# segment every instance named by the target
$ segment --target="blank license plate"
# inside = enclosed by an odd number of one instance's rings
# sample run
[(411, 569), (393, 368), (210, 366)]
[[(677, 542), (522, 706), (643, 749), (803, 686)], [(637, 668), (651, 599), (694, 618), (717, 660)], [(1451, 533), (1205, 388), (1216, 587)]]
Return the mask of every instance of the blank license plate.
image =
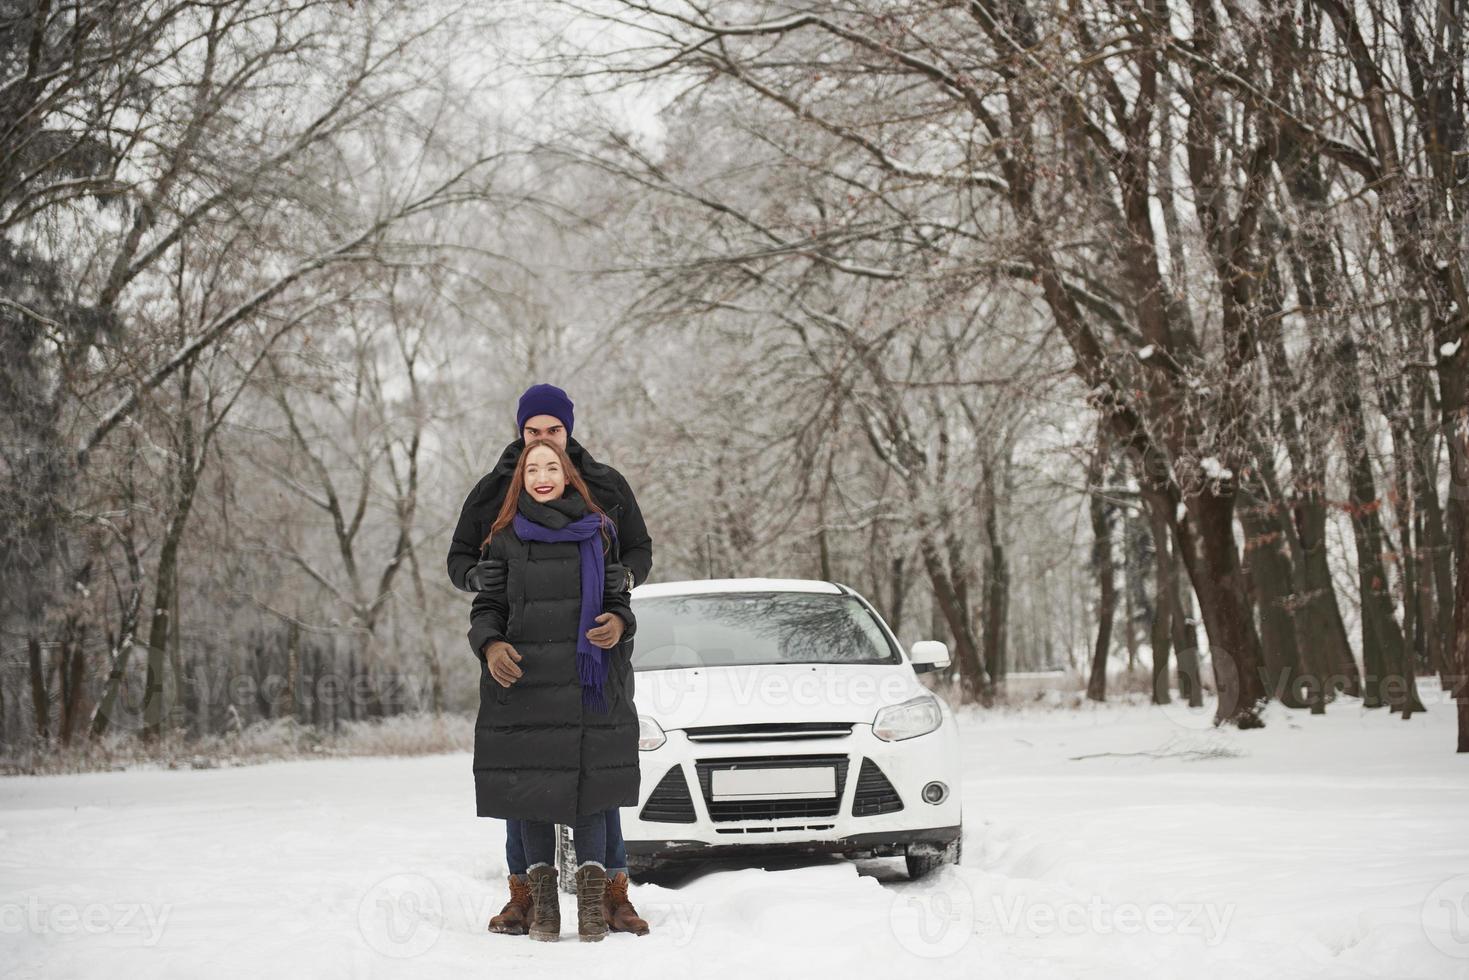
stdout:
[(750, 799), (792, 799), (822, 797), (829, 798), (836, 795), (835, 769), (830, 767), (784, 768), (713, 770), (711, 774), (711, 793), (715, 801)]

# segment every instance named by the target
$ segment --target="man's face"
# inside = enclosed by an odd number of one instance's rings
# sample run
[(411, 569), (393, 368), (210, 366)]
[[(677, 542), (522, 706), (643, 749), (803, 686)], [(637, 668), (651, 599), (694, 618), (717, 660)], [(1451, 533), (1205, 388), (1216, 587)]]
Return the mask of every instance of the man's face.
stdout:
[(565, 450), (567, 443), (567, 435), (565, 427), (559, 419), (545, 414), (530, 417), (526, 420), (521, 433), (526, 443), (538, 440), (544, 440), (552, 443)]

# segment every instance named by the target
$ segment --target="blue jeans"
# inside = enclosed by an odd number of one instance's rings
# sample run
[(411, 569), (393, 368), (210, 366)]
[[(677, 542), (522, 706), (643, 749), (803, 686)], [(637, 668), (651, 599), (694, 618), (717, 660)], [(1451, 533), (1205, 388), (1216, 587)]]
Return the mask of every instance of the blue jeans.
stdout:
[[(625, 873), (627, 869), (626, 851), (620, 823), (620, 809), (614, 808), (605, 812), (605, 857), (590, 859), (602, 861), (607, 870), (608, 876), (612, 877), (620, 872)], [(530, 862), (527, 858), (523, 834), (524, 820), (506, 819), (506, 862), (510, 874), (524, 879)]]
[[(593, 860), (605, 867), (606, 850), (606, 820), (604, 812), (579, 816), (573, 828), (573, 839), (578, 867)], [(555, 824), (543, 821), (522, 821), (520, 826), (522, 842), (527, 860), (532, 865), (554, 863), (556, 847)]]
[(620, 809), (613, 808), (605, 812), (606, 836), (606, 859), (604, 863), (610, 878), (619, 872), (626, 873), (627, 867), (626, 849), (620, 822)]

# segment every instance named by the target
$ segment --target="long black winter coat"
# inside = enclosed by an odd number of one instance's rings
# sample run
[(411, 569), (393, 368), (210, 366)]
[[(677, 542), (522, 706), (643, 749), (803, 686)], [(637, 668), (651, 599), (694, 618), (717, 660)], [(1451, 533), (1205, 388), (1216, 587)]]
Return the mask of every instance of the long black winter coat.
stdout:
[[(622, 563), (631, 569), (637, 583), (647, 582), (652, 564), (652, 542), (634, 495), (625, 478), (615, 469), (594, 459), (576, 440), (568, 438), (566, 452), (588, 485), (594, 500), (616, 525)], [(506, 446), (495, 466), (478, 482), (465, 499), (447, 557), (448, 574), (456, 588), (469, 592), (464, 577), (479, 559), (481, 545), (500, 508), (525, 443), (522, 438)]]
[[(639, 790), (638, 723), (632, 700), (630, 641), (636, 627), (627, 592), (603, 595), (603, 611), (618, 613), (627, 625), (622, 643), (604, 653), (610, 660), (605, 690), (609, 711), (605, 716), (583, 706), (576, 664), (580, 606), (580, 559), (576, 542), (524, 542), (510, 526), (493, 535), (487, 555), (508, 561), (505, 592), (479, 594), (472, 607), (469, 641), (480, 662), (480, 708), (475, 727), (474, 770), (478, 816), (574, 823), (576, 816), (637, 804)], [(545, 527), (561, 527), (585, 512), (585, 502), (570, 488), (561, 500), (541, 505), (522, 492), (520, 512)], [(522, 677), (507, 689), (491, 678), (483, 656), (485, 645), (500, 638), (509, 642), (521, 656)]]

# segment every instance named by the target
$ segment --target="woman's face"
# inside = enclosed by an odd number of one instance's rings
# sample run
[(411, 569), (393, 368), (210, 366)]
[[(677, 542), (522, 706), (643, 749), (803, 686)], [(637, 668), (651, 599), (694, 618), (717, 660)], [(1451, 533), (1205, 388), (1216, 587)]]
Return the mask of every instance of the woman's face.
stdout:
[(566, 485), (566, 475), (555, 452), (546, 447), (538, 446), (528, 451), (524, 473), (526, 489), (535, 501), (542, 502), (561, 498)]

